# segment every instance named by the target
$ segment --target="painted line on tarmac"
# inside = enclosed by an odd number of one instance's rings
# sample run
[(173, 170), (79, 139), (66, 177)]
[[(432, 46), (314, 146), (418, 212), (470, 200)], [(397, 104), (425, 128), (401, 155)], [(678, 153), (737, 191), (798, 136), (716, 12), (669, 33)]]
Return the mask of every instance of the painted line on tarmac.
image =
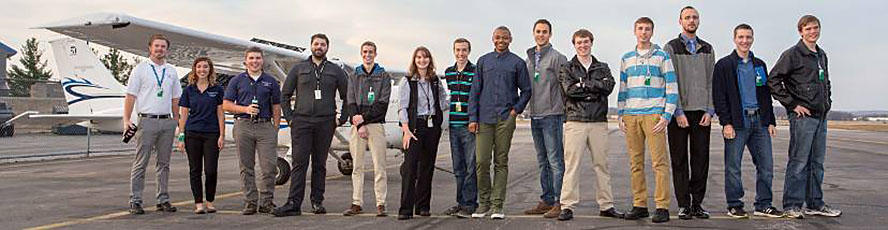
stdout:
[[(53, 229), (75, 225), (84, 224), (95, 221), (111, 219), (124, 216), (131, 215), (128, 211), (122, 211), (86, 218), (66, 221), (50, 224), (27, 228), (24, 230), (40, 230)], [(217, 200), (227, 198), (239, 196), (243, 194), (243, 192), (234, 192), (215, 196)], [(174, 206), (184, 206), (194, 204), (193, 200), (185, 201), (170, 203)], [(239, 211), (219, 210), (218, 213), (229, 214), (241, 214)], [(346, 175), (337, 175), (333, 176), (328, 176), (324, 179), (335, 179), (344, 178)], [(395, 164), (386, 167), (386, 169), (392, 169), (400, 166), (400, 164)], [(440, 155), (436, 158), (442, 158), (449, 157), (451, 154), (446, 154)], [(374, 171), (373, 167), (364, 170), (365, 173)], [(285, 187), (285, 185), (277, 185), (275, 189)], [(335, 214), (326, 214), (330, 216)], [(310, 183), (310, 179), (306, 181)]]

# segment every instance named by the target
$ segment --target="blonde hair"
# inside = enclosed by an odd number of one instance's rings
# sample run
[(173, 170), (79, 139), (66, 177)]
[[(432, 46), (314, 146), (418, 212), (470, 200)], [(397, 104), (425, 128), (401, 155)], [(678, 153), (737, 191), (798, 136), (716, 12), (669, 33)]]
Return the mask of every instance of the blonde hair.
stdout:
[(192, 66), (192, 70), (188, 77), (188, 85), (196, 85), (199, 77), (195, 71), (199, 63), (204, 62), (208, 64), (210, 69), (208, 74), (207, 79), (209, 86), (215, 86), (217, 83), (217, 77), (214, 69), (214, 65), (210, 58), (206, 57), (200, 57), (195, 59)]

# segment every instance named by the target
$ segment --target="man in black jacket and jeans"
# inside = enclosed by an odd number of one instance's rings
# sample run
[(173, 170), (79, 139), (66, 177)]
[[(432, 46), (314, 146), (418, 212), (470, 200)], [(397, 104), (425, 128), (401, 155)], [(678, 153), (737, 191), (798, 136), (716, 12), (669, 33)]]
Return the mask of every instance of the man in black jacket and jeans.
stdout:
[(735, 51), (719, 60), (715, 66), (712, 85), (713, 102), (721, 124), (725, 143), (725, 195), (728, 207), (728, 216), (735, 218), (750, 218), (744, 209), (742, 200), (744, 193), (741, 177), (741, 163), (744, 147), (748, 147), (753, 163), (756, 168), (756, 178), (755, 215), (775, 218), (782, 217), (783, 213), (772, 206), (773, 161), (771, 139), (776, 134), (775, 121), (769, 87), (765, 83), (767, 76), (767, 68), (764, 62), (754, 56), (750, 49), (754, 40), (752, 28), (745, 23), (734, 28)]
[[(346, 101), (347, 81), (346, 72), (336, 64), (331, 62), (326, 59), (329, 41), (325, 34), (314, 34), (311, 39), (311, 57), (293, 66), (284, 82), (281, 101), (284, 115), (290, 125), (292, 145), (293, 168), (291, 172), (289, 196), (285, 205), (274, 210), (275, 217), (301, 215), (301, 204), (304, 196), (306, 171), (310, 160), (312, 169), (311, 188), (312, 213), (325, 215), (326, 211), (322, 204), (324, 198), (327, 152), (330, 147), (333, 135), (336, 127), (345, 123), (348, 117), (342, 115), (336, 121), (336, 105), (335, 98), (337, 90), (342, 101)], [(295, 105), (291, 106), (290, 101), (295, 96)], [(342, 112), (346, 103), (342, 103)]]
[[(798, 21), (797, 28), (802, 39), (794, 46), (783, 52), (770, 74), (771, 78), (767, 81), (774, 98), (786, 108), (790, 122), (790, 133), (789, 160), (786, 167), (783, 202), (787, 217), (802, 219), (805, 214), (835, 217), (841, 215), (842, 211), (831, 208), (824, 203), (822, 187), (824, 172), (824, 162), (826, 153), (827, 115), (831, 107), (830, 81), (827, 54), (817, 44), (820, 34), (820, 21), (814, 15), (805, 15)], [(807, 204), (807, 209), (802, 213), (801, 209), (803, 204)]]
[(560, 68), (559, 80), (564, 93), (564, 103), (566, 119), (564, 126), (564, 151), (565, 171), (560, 199), (561, 210), (558, 220), (569, 220), (573, 218), (573, 209), (579, 202), (579, 185), (580, 163), (583, 154), (591, 149), (594, 170), (596, 174), (597, 200), (601, 216), (608, 217), (622, 218), (623, 214), (615, 211), (606, 154), (608, 133), (607, 124), (607, 117), (608, 107), (607, 98), (614, 88), (615, 82), (607, 63), (599, 62), (591, 53), (593, 34), (587, 30), (581, 29), (574, 33), (572, 40), (577, 53), (574, 58)]

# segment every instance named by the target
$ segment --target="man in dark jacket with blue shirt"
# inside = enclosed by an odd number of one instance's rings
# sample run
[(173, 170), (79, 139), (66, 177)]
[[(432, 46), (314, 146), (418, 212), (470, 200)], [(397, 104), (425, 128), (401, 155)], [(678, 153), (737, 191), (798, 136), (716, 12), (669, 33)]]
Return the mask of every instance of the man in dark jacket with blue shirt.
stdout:
[(783, 213), (772, 206), (773, 161), (771, 139), (776, 134), (775, 121), (769, 87), (767, 85), (767, 68), (764, 62), (754, 56), (750, 49), (753, 42), (753, 30), (748, 24), (740, 24), (734, 30), (734, 41), (736, 49), (729, 55), (720, 59), (715, 66), (712, 85), (713, 102), (721, 124), (725, 141), (725, 190), (728, 209), (727, 215), (734, 218), (749, 218), (742, 201), (744, 194), (741, 177), (741, 162), (744, 146), (749, 149), (753, 162), (756, 167), (756, 193), (754, 207), (754, 215), (776, 218), (782, 217)]

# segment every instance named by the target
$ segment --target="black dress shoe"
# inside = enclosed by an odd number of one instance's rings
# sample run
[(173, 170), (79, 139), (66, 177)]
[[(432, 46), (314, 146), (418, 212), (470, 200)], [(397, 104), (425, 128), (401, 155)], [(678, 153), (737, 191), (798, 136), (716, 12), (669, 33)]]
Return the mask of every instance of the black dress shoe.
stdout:
[(399, 214), (397, 218), (399, 220), (403, 220), (412, 219), (413, 217), (414, 216), (410, 215)]
[(654, 214), (652, 218), (652, 222), (657, 223), (661, 223), (669, 221), (669, 213), (667, 209), (657, 209)]
[(157, 211), (166, 212), (176, 212), (177, 210), (177, 208), (172, 206), (169, 202), (164, 202), (166, 203), (159, 204), (155, 207), (157, 207)]
[(565, 210), (561, 210), (561, 212), (557, 218), (560, 221), (565, 221), (573, 219), (573, 211), (570, 209), (563, 209)]
[(707, 219), (710, 217), (710, 213), (702, 208), (702, 207), (698, 205), (699, 206), (693, 206), (691, 211), (691, 215), (694, 217), (703, 219)]
[(678, 213), (678, 218), (684, 220), (692, 219), (692, 217), (691, 212), (689, 208), (681, 207), (680, 206)]
[(313, 203), (312, 206), (312, 213), (317, 214), (326, 214), (327, 212), (327, 211), (324, 206), (320, 203)]
[(295, 202), (289, 201), (291, 202), (287, 202), (284, 206), (280, 207), (274, 209), (273, 214), (276, 217), (294, 216), (298, 216), (302, 214), (301, 209)]
[(601, 210), (599, 215), (602, 217), (606, 217), (619, 218), (621, 219), (624, 218), (624, 214), (617, 211), (616, 210), (616, 209), (612, 207), (606, 210), (602, 211)]
[(650, 216), (648, 209), (645, 207), (633, 207), (629, 212), (625, 213), (624, 218), (624, 219), (629, 220), (636, 220), (641, 218), (645, 218)]
[(141, 204), (135, 203), (131, 203), (130, 206), (129, 212), (132, 214), (139, 215), (144, 214), (145, 212), (141, 206)]

